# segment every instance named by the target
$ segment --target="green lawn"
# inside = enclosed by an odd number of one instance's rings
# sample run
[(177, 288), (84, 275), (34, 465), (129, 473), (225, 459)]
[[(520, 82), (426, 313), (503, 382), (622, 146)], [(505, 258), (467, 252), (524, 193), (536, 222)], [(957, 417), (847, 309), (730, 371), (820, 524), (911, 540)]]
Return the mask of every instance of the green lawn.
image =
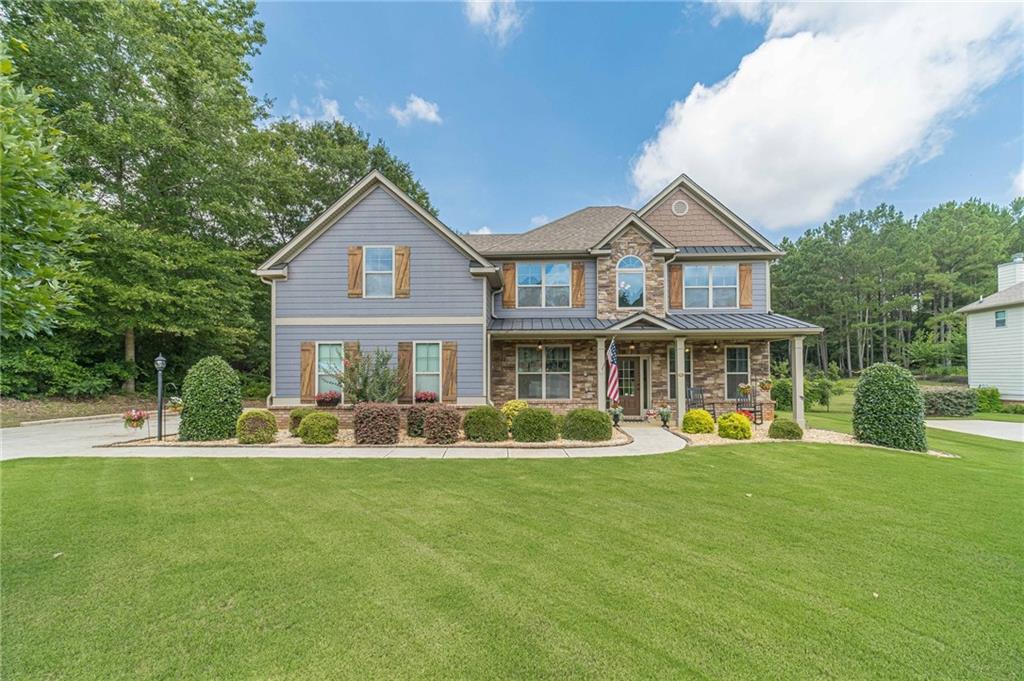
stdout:
[(933, 431), (932, 446), (962, 455), (956, 461), (867, 448), (803, 444), (781, 444), (694, 448), (661, 457), (580, 460), (494, 461), (115, 459), (17, 460), (2, 465), (2, 678), (568, 678), (1011, 678), (1024, 670), (1024, 456), (1014, 443)]

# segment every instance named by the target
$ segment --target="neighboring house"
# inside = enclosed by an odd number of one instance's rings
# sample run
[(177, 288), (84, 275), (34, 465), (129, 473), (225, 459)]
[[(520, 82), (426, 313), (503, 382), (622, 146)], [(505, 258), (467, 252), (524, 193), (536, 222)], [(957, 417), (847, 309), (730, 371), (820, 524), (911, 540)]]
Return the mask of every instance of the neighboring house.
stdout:
[(1016, 253), (1011, 262), (998, 265), (997, 292), (958, 310), (966, 315), (968, 380), (971, 387), (993, 386), (998, 388), (1003, 399), (1013, 401), (1024, 401), (1024, 253)]
[(348, 357), (380, 347), (389, 350), (408, 383), (401, 401), (410, 402), (415, 391), (431, 390), (455, 405), (498, 404), (518, 398), (562, 412), (578, 406), (606, 408), (607, 346), (613, 337), (617, 343), (622, 401), (627, 418), (669, 404), (678, 417), (685, 409), (686, 387), (703, 387), (709, 400), (729, 409), (741, 383), (754, 383), (770, 375), (769, 340), (791, 340), (797, 419), (803, 421), (803, 337), (822, 332), (819, 327), (772, 311), (769, 265), (784, 254), (684, 174), (638, 210), (614, 206), (585, 208), (525, 233), (460, 236), (418, 205), (379, 172), (371, 172), (254, 272), (272, 286), (272, 370), (270, 404), (281, 407), (310, 402), (318, 391), (338, 388), (332, 376)]

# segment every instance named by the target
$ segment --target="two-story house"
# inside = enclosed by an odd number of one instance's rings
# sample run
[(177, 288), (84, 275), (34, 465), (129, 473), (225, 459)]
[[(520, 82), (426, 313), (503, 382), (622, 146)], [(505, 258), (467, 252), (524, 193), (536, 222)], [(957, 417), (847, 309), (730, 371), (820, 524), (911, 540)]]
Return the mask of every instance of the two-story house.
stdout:
[(607, 408), (607, 347), (613, 338), (617, 346), (620, 396), (626, 418), (639, 417), (648, 409), (669, 405), (678, 417), (685, 411), (686, 388), (703, 387), (707, 399), (729, 409), (742, 385), (769, 377), (769, 341), (789, 339), (792, 349), (796, 418), (803, 422), (803, 338), (822, 329), (771, 310), (770, 263), (783, 255), (776, 247), (684, 174), (638, 210), (615, 206), (588, 207), (521, 234), (461, 236), (432, 216), (380, 173), (371, 172), (255, 271), (272, 289), (272, 407), (311, 402), (317, 392), (338, 387), (333, 375), (348, 356), (382, 347), (390, 351), (407, 384), (401, 402), (411, 402), (416, 391), (436, 391), (443, 401), (460, 405), (499, 404), (517, 398), (561, 412), (580, 406)]

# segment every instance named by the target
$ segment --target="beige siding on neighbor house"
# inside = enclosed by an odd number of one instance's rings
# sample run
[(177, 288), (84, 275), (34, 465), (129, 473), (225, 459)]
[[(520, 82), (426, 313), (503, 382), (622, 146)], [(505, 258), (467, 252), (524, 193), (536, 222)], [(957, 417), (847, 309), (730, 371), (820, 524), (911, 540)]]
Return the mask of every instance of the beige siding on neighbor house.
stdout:
[[(686, 192), (678, 188), (643, 217), (646, 222), (668, 240), (676, 246), (741, 246), (750, 244), (711, 213)], [(676, 216), (672, 211), (672, 204), (679, 199), (685, 200), (689, 208), (684, 216)]]
[[(970, 387), (996, 386), (1004, 400), (1024, 401), (1024, 304), (1002, 308), (990, 309), (967, 314), (968, 354), (968, 375)], [(995, 313), (1000, 309), (1005, 309), (1007, 318), (1006, 327), (995, 328)]]

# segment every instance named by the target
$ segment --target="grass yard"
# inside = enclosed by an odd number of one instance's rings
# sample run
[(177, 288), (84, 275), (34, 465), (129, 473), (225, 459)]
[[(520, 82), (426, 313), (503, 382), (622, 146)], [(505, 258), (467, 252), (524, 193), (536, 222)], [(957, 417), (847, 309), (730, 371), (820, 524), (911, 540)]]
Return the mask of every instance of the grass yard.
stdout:
[(866, 448), (791, 443), (695, 448), (660, 457), (534, 461), (103, 459), (18, 460), (2, 463), (2, 678), (55, 678), (651, 678), (1012, 678), (1024, 671), (1024, 455), (1015, 443), (932, 431), (932, 446), (962, 455), (956, 461)]

